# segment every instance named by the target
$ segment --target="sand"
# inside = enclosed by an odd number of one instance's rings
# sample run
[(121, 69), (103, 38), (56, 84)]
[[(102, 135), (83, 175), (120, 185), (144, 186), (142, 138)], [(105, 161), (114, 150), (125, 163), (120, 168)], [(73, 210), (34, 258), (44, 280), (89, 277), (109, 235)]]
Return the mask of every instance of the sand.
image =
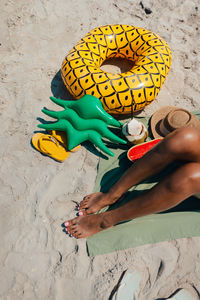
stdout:
[(199, 59), (200, 43), (200, 8), (198, 0), (118, 1), (77, 0), (71, 1), (35, 0), (27, 1), (1, 0), (0, 5), (1, 16), (0, 61), (1, 139), (1, 181), (0, 238), (1, 242), (0, 255), (0, 299), (34, 299), (79, 300), (108, 299), (124, 271), (138, 270), (143, 275), (138, 300), (148, 300), (168, 297), (179, 288), (187, 285), (200, 293), (200, 264), (199, 260), (200, 238), (189, 238), (149, 245), (91, 258), (87, 256), (85, 240), (75, 240), (62, 233), (62, 222), (75, 216), (76, 203), (81, 201), (84, 196), (92, 191), (97, 172), (98, 156), (94, 148), (84, 145), (78, 152), (74, 153), (62, 164), (42, 155), (31, 147), (30, 140), (39, 122), (38, 118), (48, 119), (41, 113), (41, 108), (59, 109), (47, 98), (52, 95), (66, 99), (70, 98), (60, 79), (59, 71), (62, 60), (75, 43), (90, 30), (100, 25), (120, 23), (140, 26), (156, 32), (168, 42), (173, 51), (173, 65), (166, 81), (156, 100), (142, 112), (143, 116), (151, 114), (161, 106), (174, 105), (191, 110), (200, 109), (200, 87), (199, 83), (200, 73)]

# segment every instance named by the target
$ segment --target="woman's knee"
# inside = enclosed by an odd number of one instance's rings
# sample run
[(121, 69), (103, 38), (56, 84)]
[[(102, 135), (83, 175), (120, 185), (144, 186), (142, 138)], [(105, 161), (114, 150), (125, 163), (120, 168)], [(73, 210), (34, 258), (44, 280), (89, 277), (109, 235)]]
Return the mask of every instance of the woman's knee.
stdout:
[(184, 167), (184, 171), (185, 175), (188, 180), (188, 183), (191, 185), (199, 187), (200, 190), (200, 163), (195, 163), (195, 162), (193, 163), (187, 163)]
[(199, 153), (200, 149), (200, 134), (197, 130), (193, 128), (188, 127), (186, 128), (182, 128), (175, 131), (168, 135), (163, 141), (164, 146), (166, 151), (170, 153), (175, 156), (175, 157), (183, 154), (187, 154), (191, 153), (192, 154), (198, 151)]
[[(180, 189), (180, 191), (184, 192), (188, 192), (191, 194), (198, 192), (200, 192), (200, 163), (192, 162), (191, 163), (187, 163), (182, 166), (174, 173), (173, 180), (171, 180), (169, 186), (168, 185), (169, 190), (174, 191), (176, 191)], [(177, 184), (181, 184), (178, 187)]]

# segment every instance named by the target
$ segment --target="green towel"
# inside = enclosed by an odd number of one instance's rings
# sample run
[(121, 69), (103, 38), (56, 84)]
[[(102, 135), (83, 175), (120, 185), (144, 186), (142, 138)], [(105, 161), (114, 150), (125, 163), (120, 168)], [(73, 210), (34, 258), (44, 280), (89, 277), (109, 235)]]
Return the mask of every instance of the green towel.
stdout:
[[(196, 236), (200, 236), (200, 214), (200, 200), (194, 197), (190, 197), (177, 206), (165, 212), (142, 217), (119, 224), (109, 229), (100, 232), (92, 236), (87, 239), (87, 246), (89, 255), (93, 256), (125, 249), (141, 245), (186, 237)], [(110, 144), (111, 150), (115, 153), (115, 157), (111, 157), (107, 160), (100, 158), (94, 192), (101, 191), (106, 191), (116, 182), (132, 163), (128, 160), (127, 155), (128, 146), (124, 146), (114, 149)], [(146, 190), (150, 189), (154, 185), (175, 168), (177, 167), (175, 163), (161, 173), (156, 175), (133, 187), (127, 194), (127, 195), (123, 201), (123, 204)], [(150, 117), (137, 117), (138, 120), (142, 122), (147, 127), (150, 133), (149, 123)], [(200, 110), (193, 113), (200, 119)], [(120, 204), (116, 204), (111, 207), (114, 208)], [(109, 209), (110, 208), (106, 208), (101, 211)], [(148, 140), (152, 139), (148, 136)]]

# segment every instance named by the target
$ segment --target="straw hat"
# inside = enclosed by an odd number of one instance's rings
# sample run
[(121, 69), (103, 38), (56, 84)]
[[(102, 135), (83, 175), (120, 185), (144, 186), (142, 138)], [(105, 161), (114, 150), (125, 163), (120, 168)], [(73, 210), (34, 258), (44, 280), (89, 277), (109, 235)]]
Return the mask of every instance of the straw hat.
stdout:
[(158, 138), (163, 137), (167, 135), (171, 132), (179, 128), (184, 127), (193, 127), (199, 130), (200, 130), (200, 121), (195, 115), (184, 109), (173, 106), (165, 106), (167, 107), (163, 107), (154, 113), (151, 118), (150, 122), (152, 134), (153, 134), (154, 138)]

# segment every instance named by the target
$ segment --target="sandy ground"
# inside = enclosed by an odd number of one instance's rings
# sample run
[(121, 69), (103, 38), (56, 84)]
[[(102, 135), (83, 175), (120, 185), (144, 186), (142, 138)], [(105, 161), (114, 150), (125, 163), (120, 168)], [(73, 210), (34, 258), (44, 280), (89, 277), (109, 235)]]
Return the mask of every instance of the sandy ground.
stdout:
[(30, 141), (38, 123), (37, 118), (43, 118), (41, 111), (42, 107), (59, 109), (47, 98), (51, 95), (69, 98), (58, 74), (63, 58), (76, 42), (90, 30), (101, 25), (119, 23), (141, 26), (156, 32), (168, 42), (173, 51), (173, 65), (165, 84), (157, 98), (142, 114), (151, 114), (160, 107), (166, 105), (177, 105), (191, 110), (200, 109), (200, 87), (199, 83), (200, 73), (199, 57), (200, 47), (200, 8), (198, 0), (169, 0), (147, 1), (115, 0), (111, 1), (83, 0), (62, 0), (58, 1), (48, 0), (0, 0), (1, 19), (0, 48), (1, 58), (0, 62), (1, 148), (1, 181), (0, 238), (1, 242), (0, 253), (0, 299), (34, 299), (79, 300), (108, 299), (123, 272), (138, 269), (143, 275), (139, 300), (148, 300), (166, 298), (185, 284), (200, 292), (200, 263), (199, 258), (200, 238), (189, 238), (145, 246), (91, 258), (87, 256), (85, 240), (75, 240), (62, 233), (61, 222), (75, 216), (75, 202), (81, 201), (82, 197), (92, 191), (97, 171), (98, 156), (94, 150), (90, 151), (84, 146), (78, 152), (73, 154), (62, 164), (42, 155), (31, 147)]

